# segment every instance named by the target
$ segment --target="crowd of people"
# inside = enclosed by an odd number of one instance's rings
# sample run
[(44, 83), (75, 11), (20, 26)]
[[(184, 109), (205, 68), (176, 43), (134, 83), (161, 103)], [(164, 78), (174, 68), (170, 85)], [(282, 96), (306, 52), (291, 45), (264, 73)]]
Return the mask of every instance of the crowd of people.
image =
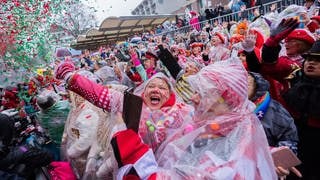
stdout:
[[(317, 163), (320, 157), (316, 140), (320, 135), (320, 43), (319, 37), (320, 17), (310, 11), (310, 6), (291, 5), (280, 13), (260, 16), (254, 19), (245, 19), (236, 23), (224, 22), (208, 23), (202, 28), (196, 20), (190, 19), (190, 32), (162, 35), (145, 34), (137, 41), (122, 42), (111, 46), (104, 46), (97, 50), (85, 50), (79, 59), (67, 56), (62, 59), (56, 59), (52, 67), (46, 67), (27, 82), (18, 83), (16, 87), (1, 87), (0, 142), (0, 178), (34, 179), (39, 175), (39, 171), (53, 179), (226, 179), (275, 179), (279, 178), (298, 179), (319, 179), (320, 175), (317, 171), (320, 167)], [(124, 97), (127, 92), (141, 99), (142, 103), (138, 129), (131, 128), (122, 115), (133, 110), (123, 105), (129, 100)], [(287, 167), (285, 162), (276, 165), (272, 152), (287, 147), (302, 162)], [(197, 18), (197, 14), (190, 12), (192, 17)], [(283, 161), (290, 161), (284, 157)]]

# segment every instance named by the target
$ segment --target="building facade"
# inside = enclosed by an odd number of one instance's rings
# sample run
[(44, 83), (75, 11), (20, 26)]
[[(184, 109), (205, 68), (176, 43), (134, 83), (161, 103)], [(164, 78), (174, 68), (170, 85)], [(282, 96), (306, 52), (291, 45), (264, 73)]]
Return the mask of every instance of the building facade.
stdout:
[(226, 0), (144, 0), (130, 13), (133, 15), (146, 15), (167, 14), (184, 14), (187, 7), (189, 11), (190, 10), (196, 11), (202, 13), (203, 13), (205, 9), (209, 8), (213, 8), (219, 5), (225, 6), (230, 1)]

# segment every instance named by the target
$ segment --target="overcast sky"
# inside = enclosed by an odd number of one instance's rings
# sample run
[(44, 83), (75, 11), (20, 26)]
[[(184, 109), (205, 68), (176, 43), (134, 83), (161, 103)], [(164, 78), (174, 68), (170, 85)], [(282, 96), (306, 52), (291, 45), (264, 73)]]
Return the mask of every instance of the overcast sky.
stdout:
[(110, 16), (126, 16), (131, 15), (131, 12), (138, 4), (142, 2), (142, 0), (83, 0), (83, 2), (91, 7), (94, 7), (97, 11), (97, 15), (96, 13), (99, 23), (99, 24), (106, 18)]

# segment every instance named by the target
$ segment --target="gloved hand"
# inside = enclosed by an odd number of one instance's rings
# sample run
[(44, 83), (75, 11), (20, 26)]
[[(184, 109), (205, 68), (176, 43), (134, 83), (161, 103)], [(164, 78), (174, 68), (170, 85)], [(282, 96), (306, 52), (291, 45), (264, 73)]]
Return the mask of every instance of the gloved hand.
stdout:
[(71, 76), (73, 71), (75, 71), (75, 67), (73, 63), (70, 59), (66, 59), (66, 60), (60, 63), (57, 67), (55, 71), (55, 75), (56, 79), (64, 80), (67, 81), (70, 76)]
[(126, 176), (133, 176), (138, 177), (142, 179), (149, 177), (155, 173), (157, 169), (157, 164), (155, 160), (154, 156), (151, 150), (147, 145), (143, 143), (137, 133), (130, 129), (122, 131), (115, 134), (111, 140), (111, 144), (113, 148), (114, 155), (118, 163), (119, 168), (120, 168), (118, 176), (121, 179), (126, 178)]
[(131, 57), (131, 58), (135, 57), (133, 58), (138, 58), (137, 52), (136, 52), (134, 48), (130, 48), (129, 50), (129, 54)]
[(139, 59), (138, 60), (138, 55), (135, 50), (136, 49), (132, 48), (129, 50), (130, 57), (131, 55), (131, 60), (134, 65), (135, 66), (139, 66), (141, 63)]
[(282, 19), (281, 23), (275, 28), (273, 29), (271, 29), (270, 36), (266, 42), (265, 44), (269, 46), (277, 46), (280, 42), (282, 40), (286, 38), (294, 29), (298, 27), (299, 23), (297, 19), (295, 18), (289, 18), (287, 19)]
[(250, 34), (246, 35), (244, 40), (241, 43), (241, 45), (244, 50), (244, 51), (248, 52), (252, 52), (254, 49), (256, 42), (256, 38), (258, 37), (254, 34)]

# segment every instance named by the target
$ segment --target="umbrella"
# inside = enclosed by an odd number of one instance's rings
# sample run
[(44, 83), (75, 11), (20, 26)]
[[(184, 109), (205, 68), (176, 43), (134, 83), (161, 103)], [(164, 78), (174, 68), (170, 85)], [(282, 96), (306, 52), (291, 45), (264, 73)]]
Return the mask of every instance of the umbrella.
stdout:
[(72, 56), (71, 52), (66, 48), (58, 48), (57, 50), (56, 48), (56, 53), (55, 53), (57, 58), (62, 58), (68, 56)]
[(72, 48), (68, 48), (70, 52), (72, 55), (72, 57), (81, 55), (82, 53), (82, 51), (80, 50), (76, 50)]
[(140, 37), (135, 37), (131, 39), (130, 43), (137, 43), (143, 39)]

